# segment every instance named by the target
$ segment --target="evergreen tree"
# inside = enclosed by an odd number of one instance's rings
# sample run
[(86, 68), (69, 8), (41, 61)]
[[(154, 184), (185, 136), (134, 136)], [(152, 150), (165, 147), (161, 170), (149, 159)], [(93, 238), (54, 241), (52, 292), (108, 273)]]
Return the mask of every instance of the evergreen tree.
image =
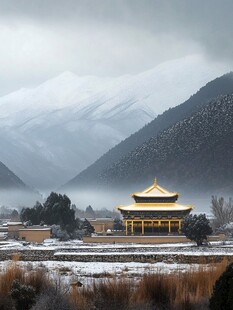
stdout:
[(123, 223), (121, 219), (117, 218), (115, 219), (114, 220), (114, 225), (113, 229), (116, 230), (121, 230), (119, 231), (123, 230)]
[(221, 309), (225, 310), (229, 310), (233, 309), (233, 263), (232, 263), (228, 266), (227, 266), (226, 270), (220, 277), (216, 282), (214, 286), (212, 295), (210, 299), (210, 305), (209, 303), (210, 310), (221, 310)]
[(92, 205), (90, 205), (86, 208), (85, 213), (86, 218), (95, 219), (96, 217), (95, 213), (92, 207), (90, 206)]
[(212, 228), (210, 227), (209, 220), (207, 219), (205, 214), (201, 214), (199, 215), (189, 215), (185, 217), (182, 223), (181, 229), (182, 233), (184, 233), (187, 238), (197, 243), (197, 246), (201, 246), (206, 239), (207, 241), (207, 236), (211, 234), (212, 232)]
[(83, 222), (81, 227), (84, 232), (85, 237), (86, 236), (90, 236), (93, 232), (94, 234), (95, 230), (94, 228), (86, 218), (84, 221), (85, 222)]
[(15, 209), (14, 209), (11, 214), (10, 216), (11, 220), (16, 221), (20, 220), (19, 219), (19, 214), (17, 210)]
[(31, 221), (33, 225), (38, 225), (42, 222), (49, 225), (54, 225), (52, 224), (60, 225), (61, 229), (64, 230), (70, 234), (75, 230), (76, 226), (75, 214), (75, 210), (71, 206), (71, 202), (69, 198), (65, 195), (58, 194), (52, 191), (51, 194), (47, 198), (44, 204), (37, 202), (33, 208), (24, 208), (21, 212), (20, 217), (23, 222)]
[(43, 207), (40, 202), (36, 202), (35, 206), (32, 208), (24, 208), (21, 210), (20, 217), (21, 221), (24, 222), (31, 221), (33, 225), (39, 225), (42, 220), (42, 217)]

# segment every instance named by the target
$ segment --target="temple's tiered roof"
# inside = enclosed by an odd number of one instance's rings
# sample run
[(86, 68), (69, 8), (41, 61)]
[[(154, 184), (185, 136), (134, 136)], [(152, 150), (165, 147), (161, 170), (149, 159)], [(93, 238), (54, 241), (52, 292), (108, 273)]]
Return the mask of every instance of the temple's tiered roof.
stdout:
[(165, 198), (177, 196), (180, 195), (176, 192), (170, 192), (157, 184), (157, 180), (155, 178), (154, 183), (154, 184), (149, 187), (142, 192), (137, 192), (132, 194), (132, 198), (133, 197), (153, 198), (151, 197), (155, 198), (156, 197), (161, 198)]
[(135, 199), (135, 203), (125, 206), (122, 205), (118, 206), (118, 210), (125, 212), (137, 212), (137, 211), (141, 212), (145, 211), (146, 212), (150, 211), (154, 212), (167, 211), (169, 212), (176, 211), (180, 212), (185, 211), (187, 212), (192, 210), (193, 207), (189, 205), (183, 205), (176, 203), (176, 201), (179, 195), (177, 192), (170, 192), (164, 188), (158, 185), (155, 178), (154, 184), (149, 187), (141, 192), (132, 193), (132, 197)]

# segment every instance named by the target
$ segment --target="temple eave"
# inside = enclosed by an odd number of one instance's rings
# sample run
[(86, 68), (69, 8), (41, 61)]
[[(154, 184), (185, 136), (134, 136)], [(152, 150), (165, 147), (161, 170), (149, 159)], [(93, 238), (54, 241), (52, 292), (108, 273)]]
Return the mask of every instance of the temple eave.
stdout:
[[(140, 197), (144, 198), (149, 197), (154, 197), (154, 195), (153, 194), (141, 192), (142, 193), (138, 192), (140, 193), (134, 193), (130, 195), (133, 197)], [(156, 197), (168, 197), (166, 198), (172, 197), (179, 196), (179, 194), (175, 192), (173, 193), (169, 193), (157, 194)]]
[(137, 211), (181, 211), (190, 210), (190, 212), (193, 208), (193, 207), (189, 205), (185, 206), (181, 205), (176, 205), (174, 206), (173, 204), (169, 206), (167, 205), (157, 205), (151, 204), (151, 205), (147, 203), (148, 204), (136, 204), (125, 206), (118, 206), (117, 209), (121, 211), (132, 211), (130, 212)]

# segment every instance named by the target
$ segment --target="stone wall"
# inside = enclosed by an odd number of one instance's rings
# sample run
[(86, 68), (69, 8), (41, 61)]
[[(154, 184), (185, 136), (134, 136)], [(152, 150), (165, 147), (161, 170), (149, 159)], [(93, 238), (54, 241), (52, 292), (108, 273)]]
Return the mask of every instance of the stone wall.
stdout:
[(12, 259), (26, 261), (38, 261), (55, 260), (54, 257), (54, 255), (55, 251), (51, 250), (30, 250), (24, 249), (26, 250), (0, 250), (0, 260), (10, 260)]
[(118, 254), (110, 253), (95, 254), (91, 253), (86, 254), (76, 253), (62, 253), (56, 252), (52, 250), (18, 250), (17, 252), (14, 250), (0, 250), (0, 260), (10, 260), (14, 258), (24, 261), (63, 261), (86, 262), (134, 262), (153, 263), (160, 262), (186, 264), (195, 263), (199, 264), (200, 263), (204, 264), (207, 263), (216, 263), (226, 259), (229, 261), (233, 261), (233, 254), (231, 255), (187, 255), (179, 253), (177, 254), (160, 254), (156, 253), (152, 254), (142, 253), (124, 253)]

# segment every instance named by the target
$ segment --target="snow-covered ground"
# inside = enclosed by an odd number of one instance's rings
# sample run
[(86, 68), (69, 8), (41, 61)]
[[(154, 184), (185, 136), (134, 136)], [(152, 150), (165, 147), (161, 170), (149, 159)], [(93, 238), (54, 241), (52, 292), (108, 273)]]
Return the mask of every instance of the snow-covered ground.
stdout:
[[(55, 261), (33, 262), (26, 262), (20, 261), (15, 264), (24, 268), (29, 271), (34, 270), (41, 267), (41, 270), (45, 270), (49, 277), (56, 278), (60, 278), (63, 282), (68, 283), (78, 280), (85, 284), (90, 283), (94, 280), (110, 278), (118, 278), (122, 277), (138, 279), (142, 277), (144, 274), (159, 273), (164, 273), (185, 272), (189, 270), (197, 270), (200, 266), (197, 264), (154, 263), (155, 264), (147, 263), (138, 263), (134, 262), (120, 263), (114, 263), (100, 262), (96, 263), (90, 262), (59, 262)], [(12, 261), (0, 261), (0, 272), (2, 272), (12, 264)]]
[[(196, 270), (201, 266), (198, 264), (178, 264), (171, 261), (167, 262), (152, 263), (128, 262), (98, 262), (48, 261), (36, 261), (32, 262), (18, 261), (17, 264), (28, 270), (33, 270), (37, 268), (41, 268), (47, 272), (50, 277), (60, 277), (64, 283), (69, 283), (78, 280), (85, 284), (90, 283), (95, 279), (117, 278), (122, 277), (138, 279), (147, 273), (164, 273), (185, 272), (191, 270)], [(24, 245), (20, 242), (11, 241), (7, 242), (0, 242), (0, 251), (12, 249), (13, 250), (53, 250), (56, 255), (64, 254), (75, 255), (118, 255), (120, 256), (130, 254), (162, 254), (204, 255), (233, 255), (233, 242), (213, 242), (207, 247), (196, 247), (193, 243), (161, 244), (107, 244), (86, 244), (81, 241), (75, 240), (67, 242), (46, 242), (43, 244), (28, 244)], [(12, 264), (12, 261), (0, 261), (0, 272), (3, 271)], [(204, 267), (208, 268), (208, 264)]]
[(50, 239), (41, 244), (37, 244), (13, 241), (4, 241), (0, 242), (0, 251), (9, 249), (16, 250), (50, 250), (54, 251), (55, 255), (92, 255), (127, 255), (140, 253), (145, 254), (172, 254), (195, 255), (233, 255), (233, 241), (221, 242), (210, 242), (208, 246), (198, 247), (192, 242), (188, 243), (160, 244), (135, 244), (131, 243), (125, 244), (120, 243), (118, 244), (110, 244), (84, 243), (79, 240), (75, 240), (64, 242)]
[[(102, 252), (106, 253), (109, 252), (125, 252), (129, 251), (144, 252), (149, 249), (153, 249), (156, 251), (161, 251), (161, 249), (166, 249), (170, 251), (171, 249), (175, 248), (176, 250), (189, 247), (193, 247), (195, 245), (192, 242), (188, 243), (158, 244), (141, 244), (127, 243), (123, 244), (121, 243), (117, 244), (117, 243), (113, 244), (105, 243), (107, 244), (101, 243), (102, 244), (94, 243), (83, 243), (83, 241), (78, 240), (74, 240), (65, 242), (61, 242), (55, 239), (51, 242), (46, 241), (42, 244), (32, 243), (28, 243), (17, 241), (12, 240), (6, 241), (0, 241), (0, 250), (9, 249), (29, 249), (36, 250), (34, 249), (43, 250), (43, 249), (50, 250), (55, 250), (59, 251), (64, 250), (68, 252), (74, 252), (72, 251), (81, 252), (93, 252), (91, 253)], [(223, 243), (218, 242), (213, 243), (214, 244), (223, 246)]]

